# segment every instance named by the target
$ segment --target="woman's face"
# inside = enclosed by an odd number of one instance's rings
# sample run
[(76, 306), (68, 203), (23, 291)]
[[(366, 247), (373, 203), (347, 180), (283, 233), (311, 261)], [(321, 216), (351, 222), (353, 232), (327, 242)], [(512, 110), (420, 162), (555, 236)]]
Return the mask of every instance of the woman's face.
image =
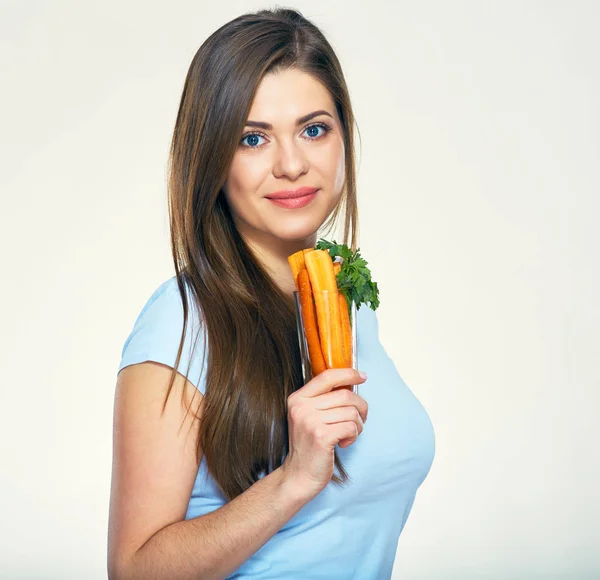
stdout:
[[(310, 75), (294, 69), (289, 69), (279, 73), (271, 73), (265, 76), (259, 86), (250, 110), (247, 123), (235, 154), (223, 189), (237, 227), (242, 236), (250, 240), (272, 243), (274, 239), (284, 242), (302, 242), (311, 238), (335, 208), (341, 196), (345, 175), (345, 163), (343, 133), (334, 103), (327, 89)], [(316, 194), (308, 204), (295, 208), (282, 207), (269, 199), (270, 194), (283, 190), (295, 190), (302, 187), (317, 188)], [(297, 123), (302, 116), (307, 118)]]

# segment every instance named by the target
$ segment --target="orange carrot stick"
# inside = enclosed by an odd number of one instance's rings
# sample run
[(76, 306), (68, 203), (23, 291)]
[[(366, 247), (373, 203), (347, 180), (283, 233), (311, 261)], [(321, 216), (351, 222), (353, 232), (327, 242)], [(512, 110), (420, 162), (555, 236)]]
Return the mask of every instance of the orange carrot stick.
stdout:
[[(352, 368), (352, 331), (348, 306), (348, 302), (344, 295), (340, 292), (339, 296), (341, 321), (343, 337), (344, 351), (347, 367)], [(336, 276), (341, 270), (341, 264), (339, 261), (333, 263), (334, 272)]]
[(305, 253), (305, 261), (314, 295), (319, 331), (324, 358), (328, 368), (342, 368), (346, 366), (346, 361), (344, 353), (340, 308), (337, 285), (332, 261), (327, 251), (323, 250), (315, 250)]
[(348, 306), (348, 302), (345, 296), (339, 292), (340, 312), (343, 338), (344, 352), (347, 367), (352, 369), (352, 331)]
[(304, 254), (304, 250), (301, 250), (289, 256), (288, 257), (288, 262), (292, 271), (296, 288), (299, 292), (298, 276), (301, 270), (305, 268)]
[(308, 271), (302, 268), (298, 276), (299, 291), (301, 304), (302, 316), (305, 334), (307, 340), (309, 355), (313, 377), (323, 371), (327, 368), (323, 355), (319, 338), (313, 295), (310, 283)]

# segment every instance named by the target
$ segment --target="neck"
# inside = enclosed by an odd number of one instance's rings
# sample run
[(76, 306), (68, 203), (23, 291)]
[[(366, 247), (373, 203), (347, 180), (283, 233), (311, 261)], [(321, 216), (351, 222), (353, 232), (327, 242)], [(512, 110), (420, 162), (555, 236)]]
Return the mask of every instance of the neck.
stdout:
[(316, 246), (317, 235), (316, 233), (302, 240), (286, 241), (278, 239), (273, 239), (271, 236), (245, 237), (246, 242), (263, 266), (268, 272), (275, 283), (285, 294), (291, 298), (296, 289), (291, 269), (287, 258), (294, 253), (303, 249)]

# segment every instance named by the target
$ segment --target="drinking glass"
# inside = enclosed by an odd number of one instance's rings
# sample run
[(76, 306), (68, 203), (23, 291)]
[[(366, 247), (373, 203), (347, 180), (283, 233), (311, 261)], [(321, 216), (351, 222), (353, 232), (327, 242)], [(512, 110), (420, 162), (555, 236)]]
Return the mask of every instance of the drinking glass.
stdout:
[[(317, 372), (313, 373), (315, 367), (324, 370), (316, 359), (320, 357), (316, 351), (315, 332), (319, 339), (318, 343), (324, 364), (326, 368), (349, 368), (358, 369), (357, 326), (356, 322), (357, 314), (356, 304), (352, 301), (349, 309), (345, 297), (342, 302), (339, 298), (340, 292), (323, 291), (312, 291), (307, 295), (300, 296), (300, 292), (294, 290), (294, 299), (297, 331), (302, 365), (303, 380), (305, 384), (310, 381)], [(350, 341), (344, 333), (343, 314), (341, 310), (344, 306), (348, 313), (346, 320), (350, 325)], [(339, 349), (331, 346), (340, 344), (340, 335), (332, 336), (332, 333), (336, 334), (335, 326), (341, 330), (341, 341), (344, 346), (342, 354)], [(320, 323), (317, 313), (317, 304), (321, 305), (322, 316), (328, 319), (326, 324)], [(347, 388), (358, 394), (358, 385), (346, 385), (337, 388)], [(332, 323), (331, 316), (339, 316), (337, 324)], [(303, 305), (308, 308), (303, 312)], [(310, 334), (312, 341), (307, 340)]]

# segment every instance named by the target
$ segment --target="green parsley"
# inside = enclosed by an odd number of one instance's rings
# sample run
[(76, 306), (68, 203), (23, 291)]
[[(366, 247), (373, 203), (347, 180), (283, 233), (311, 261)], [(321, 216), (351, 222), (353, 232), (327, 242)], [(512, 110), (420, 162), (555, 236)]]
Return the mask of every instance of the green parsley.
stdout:
[(363, 303), (367, 304), (372, 310), (376, 310), (380, 304), (377, 283), (371, 280), (371, 273), (366, 260), (360, 256), (360, 247), (353, 253), (346, 244), (338, 244), (335, 240), (330, 242), (321, 237), (314, 249), (327, 251), (334, 261), (337, 256), (342, 259), (340, 272), (336, 276), (337, 287), (344, 295), (349, 303), (354, 301), (358, 310)]

